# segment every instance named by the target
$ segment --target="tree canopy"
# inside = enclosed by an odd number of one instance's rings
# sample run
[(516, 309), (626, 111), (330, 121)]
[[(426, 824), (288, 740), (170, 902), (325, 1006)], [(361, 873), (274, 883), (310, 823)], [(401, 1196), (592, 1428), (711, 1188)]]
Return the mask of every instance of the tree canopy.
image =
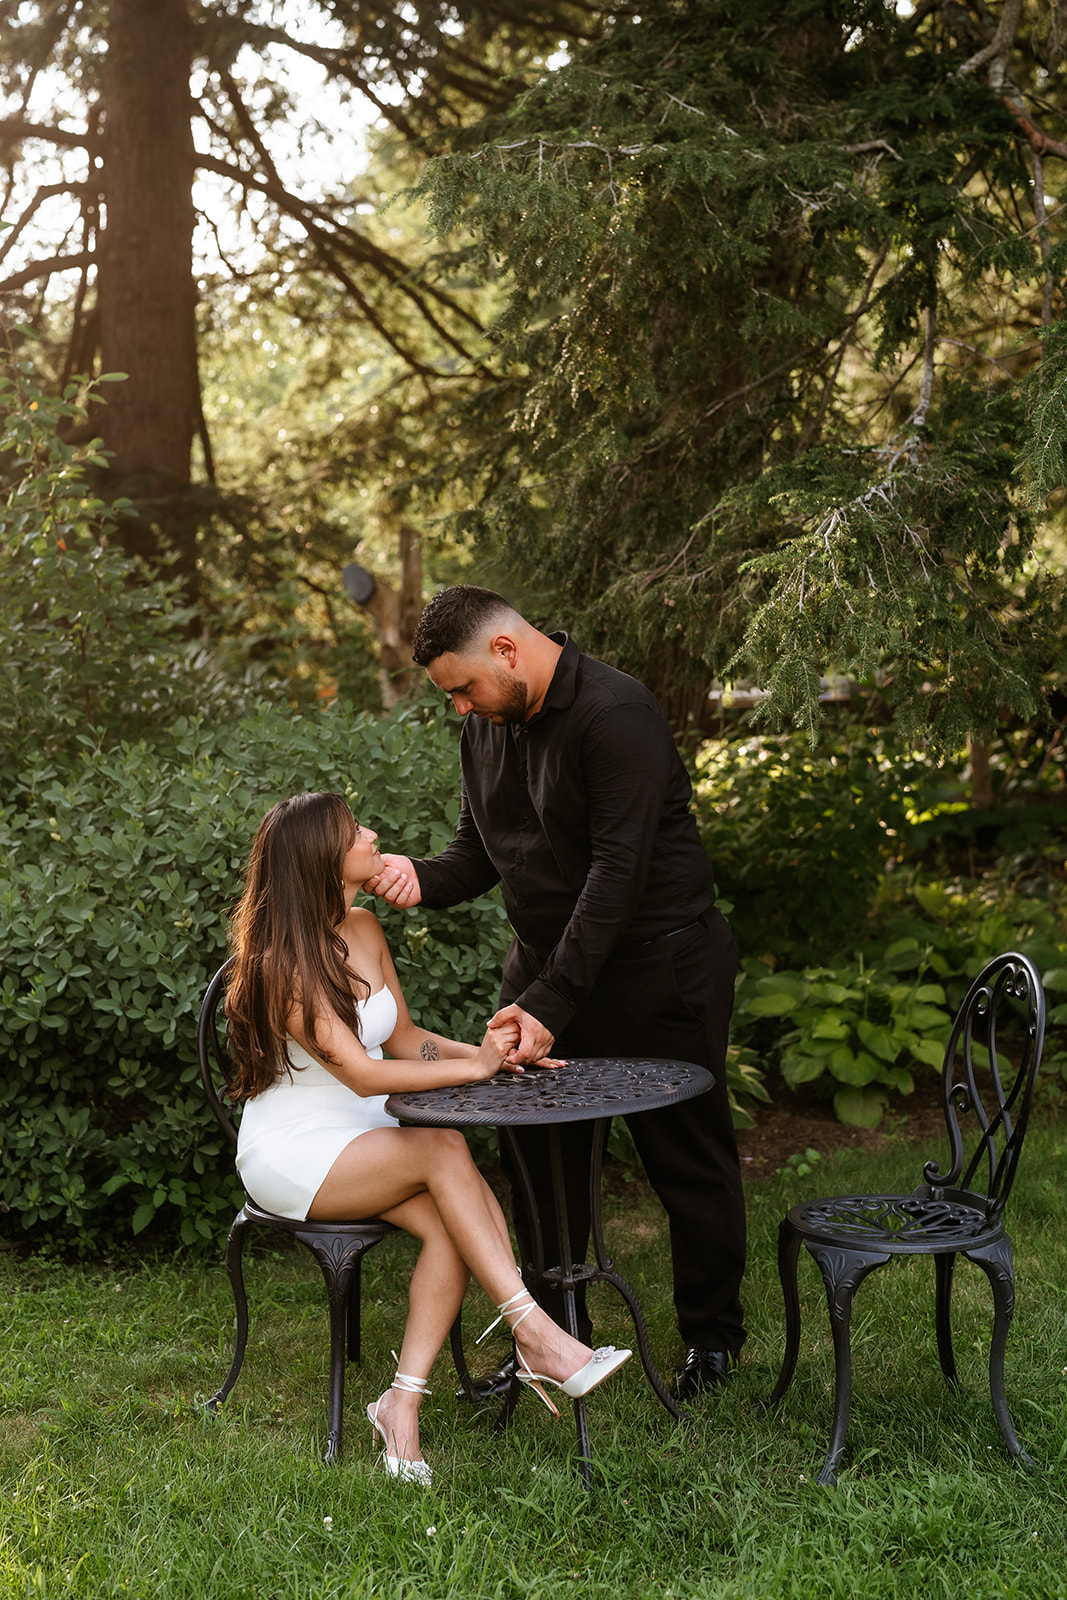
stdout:
[[(204, 420), (198, 376), (197, 300), (218, 282), (311, 277), (340, 291), (344, 320), (367, 325), (405, 368), (428, 379), (448, 376), (458, 361), (480, 364), (474, 347), (479, 321), (458, 299), (421, 275), (417, 253), (400, 258), (374, 227), (352, 163), (352, 129), (369, 110), (406, 140), (504, 101), (508, 71), (547, 42), (583, 38), (598, 10), (586, 0), (476, 0), (472, 3), (294, 0), (4, 0), (0, 5), (0, 151), (8, 171), (1, 204), (7, 231), (0, 240), (0, 297), (11, 319), (38, 322), (51, 286), (64, 348), (56, 373), (62, 386), (74, 373), (125, 372), (129, 381), (110, 392), (107, 409), (91, 420), (113, 457), (113, 490), (128, 493), (142, 515), (126, 529), (130, 548), (152, 554), (161, 528), (182, 556), (191, 585), (204, 501), (188, 498), (194, 442), (199, 439), (204, 479), (214, 479), (214, 448)], [(320, 80), (298, 93), (285, 69), (293, 61)], [(327, 159), (330, 140), (347, 137), (348, 171)]]
[[(643, 6), (585, 0), (371, 3), (312, 0), (0, 0), (0, 146), (7, 156), (0, 294), (7, 315), (59, 335), (55, 377), (127, 371), (86, 424), (111, 453), (104, 491), (137, 509), (119, 523), (134, 554), (173, 545), (202, 620), (225, 599), (248, 632), (306, 646), (309, 614), (293, 611), (295, 589), (309, 596), (336, 638), (337, 570), (353, 547), (352, 483), (374, 484), (376, 521), (402, 549), (403, 578), (374, 625), (399, 643), (420, 591), (419, 552), (433, 550), (439, 572), (505, 580), (537, 616), (580, 624), (583, 642), (650, 680), (677, 720), (705, 721), (709, 682), (747, 678), (766, 691), (765, 710), (815, 727), (822, 677), (834, 671), (872, 683), (906, 722), (951, 741), (1042, 710), (1063, 662), (1067, 349), (1061, 285), (1067, 240), (1058, 192), (1066, 151), (1058, 10), (1031, 0), (919, 0), (654, 0)], [(329, 141), (351, 137), (358, 103), (380, 119), (366, 173), (323, 164)], [(243, 483), (227, 462), (234, 397), (272, 426), (247, 453)], [(417, 219), (380, 205), (402, 183), (448, 242), (434, 258)], [(317, 96), (287, 77), (286, 60), (322, 76)], [(426, 538), (433, 517), (447, 516), (449, 540)], [(439, 153), (420, 183), (417, 164), (428, 143)], [(299, 350), (299, 384), (279, 380)], [(272, 359), (248, 364), (252, 338)]]
[(771, 713), (817, 725), (821, 675), (833, 670), (875, 681), (905, 721), (950, 741), (993, 727), (1004, 709), (1029, 719), (1063, 669), (1062, 515), (1067, 339), (1061, 283), (1067, 245), (1057, 184), (1067, 153), (1055, 13), (1014, 0), (999, 8), (925, 0), (909, 12), (876, 0), (651, 0), (514, 101), (450, 142), (421, 184), (438, 228), (502, 298), (491, 336), (497, 383), (466, 402), (459, 417), (470, 502), (457, 521), (471, 537), (504, 545), (517, 572), (536, 572), (582, 617), (583, 638), (645, 675), (679, 713), (702, 704), (711, 675), (754, 677)]

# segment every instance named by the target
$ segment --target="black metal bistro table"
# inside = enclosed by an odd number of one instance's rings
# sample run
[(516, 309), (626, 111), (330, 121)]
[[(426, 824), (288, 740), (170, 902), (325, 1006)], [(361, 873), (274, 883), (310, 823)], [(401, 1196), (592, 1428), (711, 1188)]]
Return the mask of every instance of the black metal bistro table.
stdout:
[[(402, 1122), (419, 1126), (448, 1127), (495, 1126), (510, 1152), (530, 1222), (535, 1260), (522, 1264), (527, 1283), (545, 1282), (561, 1289), (568, 1333), (577, 1338), (575, 1291), (579, 1284), (601, 1281), (614, 1285), (628, 1307), (643, 1368), (654, 1393), (675, 1418), (682, 1415), (652, 1360), (644, 1316), (633, 1289), (616, 1270), (605, 1246), (601, 1206), (601, 1173), (611, 1117), (658, 1108), (698, 1097), (714, 1085), (711, 1072), (695, 1064), (671, 1060), (632, 1058), (572, 1058), (560, 1069), (527, 1068), (523, 1074), (505, 1072), (478, 1084), (390, 1095), (385, 1108)], [(578, 1121), (594, 1121), (589, 1176), (591, 1234), (595, 1263), (574, 1263), (558, 1125)], [(513, 1129), (537, 1125), (547, 1130), (558, 1233), (558, 1267), (546, 1268), (543, 1239), (529, 1174)], [(574, 1402), (581, 1465), (587, 1488), (592, 1490), (591, 1461), (585, 1399)], [(470, 1394), (470, 1379), (458, 1334), (452, 1344), (464, 1386)], [(519, 1386), (514, 1382), (505, 1418), (518, 1396)]]

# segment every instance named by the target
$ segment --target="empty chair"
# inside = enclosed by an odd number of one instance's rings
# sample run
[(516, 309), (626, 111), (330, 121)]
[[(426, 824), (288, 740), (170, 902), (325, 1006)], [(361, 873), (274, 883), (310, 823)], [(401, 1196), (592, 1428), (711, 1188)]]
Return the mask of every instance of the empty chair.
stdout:
[[(800, 1314), (796, 1267), (802, 1243), (820, 1266), (826, 1289), (835, 1353), (835, 1406), (830, 1444), (817, 1482), (833, 1485), (843, 1455), (849, 1419), (852, 1380), (850, 1338), (852, 1300), (864, 1277), (896, 1256), (932, 1255), (934, 1259), (936, 1336), (941, 1367), (951, 1386), (957, 1383), (951, 1328), (951, 1296), (956, 1258), (962, 1255), (987, 1273), (995, 1307), (988, 1369), (993, 1409), (1009, 1454), (1027, 1461), (1012, 1425), (1004, 1389), (1004, 1353), (1014, 1306), (1013, 1258), (1004, 1216), (1027, 1126), (1044, 1033), (1044, 997), (1039, 975), (1027, 957), (1009, 952), (991, 961), (974, 981), (955, 1020), (942, 1069), (942, 1100), (950, 1146), (949, 1166), (943, 1173), (937, 1162), (926, 1163), (923, 1183), (911, 1194), (849, 1194), (814, 1200), (791, 1208), (780, 1225), (778, 1259), (786, 1312), (786, 1350), (777, 1383), (765, 1404), (774, 1405), (783, 1397), (795, 1373), (800, 1341)], [(977, 1135), (966, 1166), (961, 1118)]]
[[(220, 1388), (204, 1403), (207, 1410), (215, 1411), (232, 1390), (243, 1364), (249, 1327), (247, 1299), (243, 1280), (242, 1261), (246, 1232), (252, 1226), (288, 1233), (312, 1251), (322, 1271), (328, 1298), (330, 1330), (330, 1368), (327, 1446), (324, 1459), (329, 1463), (339, 1458), (342, 1448), (345, 1360), (360, 1360), (360, 1279), (363, 1254), (396, 1229), (378, 1219), (337, 1222), (295, 1220), (265, 1211), (247, 1196), (229, 1231), (225, 1258), (235, 1300), (237, 1328), (235, 1348), (230, 1368)], [(202, 1084), (209, 1105), (235, 1152), (238, 1132), (227, 1110), (223, 1091), (231, 1073), (219, 1029), (219, 1015), (232, 956), (212, 979), (203, 999), (198, 1026), (198, 1058)]]

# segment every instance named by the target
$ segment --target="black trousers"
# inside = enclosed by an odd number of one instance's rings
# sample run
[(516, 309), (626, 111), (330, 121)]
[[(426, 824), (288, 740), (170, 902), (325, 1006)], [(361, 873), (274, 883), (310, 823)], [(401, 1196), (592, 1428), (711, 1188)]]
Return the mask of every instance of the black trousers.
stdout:
[[(696, 1099), (626, 1118), (647, 1175), (669, 1218), (676, 1317), (684, 1345), (737, 1352), (746, 1338), (739, 1294), (745, 1263), (745, 1215), (743, 1189), (725, 1082), (725, 1064), (737, 955), (732, 933), (720, 912), (713, 910), (695, 927), (638, 948), (625, 948), (610, 960), (575, 1019), (552, 1047), (556, 1055), (646, 1057), (686, 1060), (708, 1067), (716, 1078), (713, 1089)], [(585, 1260), (589, 1237), (588, 1170), (592, 1124), (572, 1123), (560, 1126), (572, 1247), (577, 1260)], [(534, 1128), (514, 1130), (531, 1174), (548, 1265), (557, 1264), (556, 1227), (546, 1132)], [(541, 970), (543, 959), (515, 940), (507, 955), (500, 1002), (509, 1005)], [(523, 1263), (533, 1258), (520, 1187), (512, 1181), (513, 1214)], [(562, 1322), (562, 1296), (538, 1289), (537, 1299)], [(590, 1326), (583, 1296), (579, 1296), (579, 1336), (589, 1343)], [(505, 1151), (504, 1174), (512, 1180)]]

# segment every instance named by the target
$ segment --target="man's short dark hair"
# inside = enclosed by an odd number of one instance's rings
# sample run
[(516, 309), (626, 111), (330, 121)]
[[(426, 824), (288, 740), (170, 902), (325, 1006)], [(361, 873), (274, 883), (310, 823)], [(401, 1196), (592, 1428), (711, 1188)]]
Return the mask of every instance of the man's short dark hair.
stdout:
[(415, 632), (412, 649), (413, 661), (425, 668), (440, 656), (450, 653), (461, 653), (479, 638), (492, 623), (514, 613), (514, 609), (504, 597), (493, 591), (469, 584), (450, 586), (432, 598), (424, 608)]

